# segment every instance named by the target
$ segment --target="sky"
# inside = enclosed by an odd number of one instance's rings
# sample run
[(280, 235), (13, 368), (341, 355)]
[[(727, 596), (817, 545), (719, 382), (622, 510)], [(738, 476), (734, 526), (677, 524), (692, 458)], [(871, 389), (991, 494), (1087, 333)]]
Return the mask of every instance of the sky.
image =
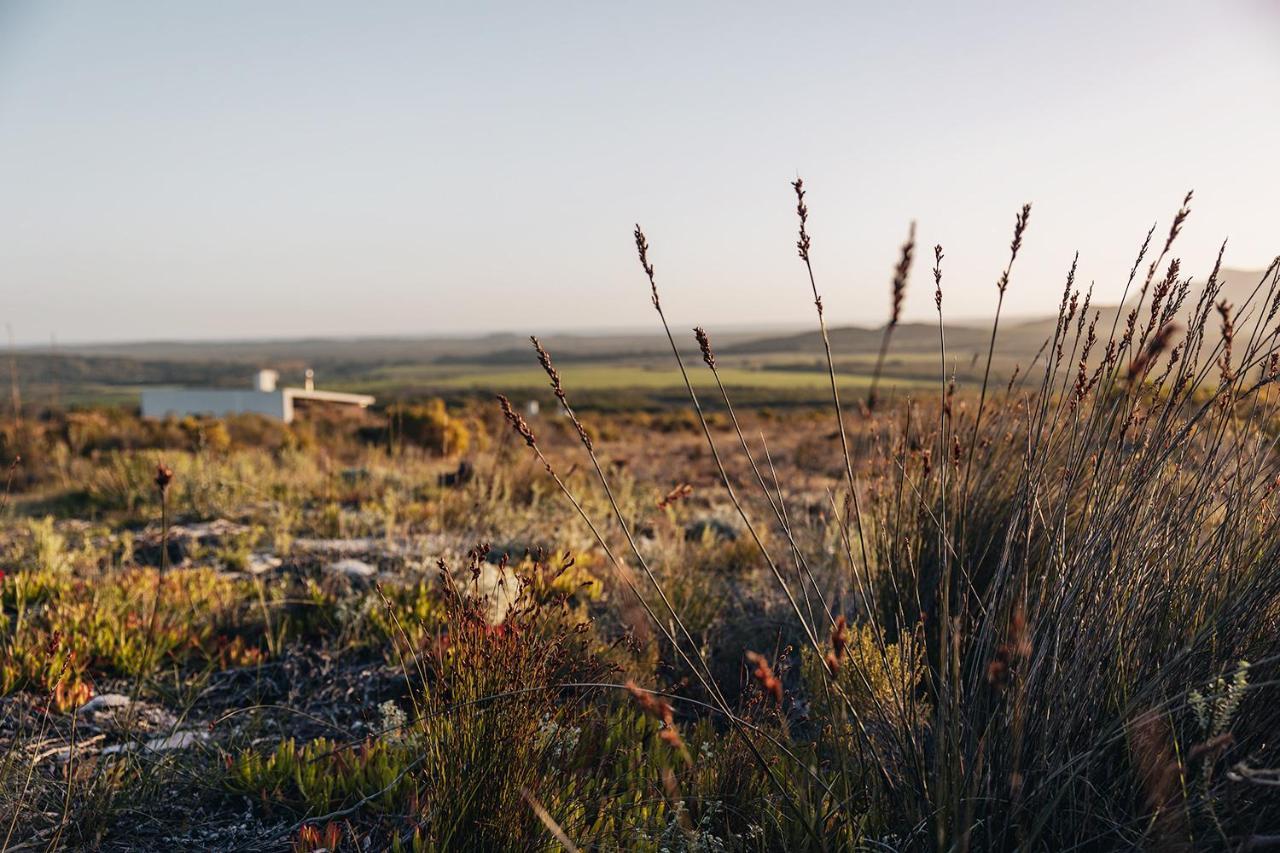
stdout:
[(928, 247), (944, 245), (945, 311), (958, 318), (991, 313), (1016, 210), (1033, 202), (1030, 228), (1004, 304), (1011, 317), (1052, 312), (1074, 251), (1097, 302), (1116, 301), (1140, 241), (1154, 221), (1164, 229), (1186, 190), (1196, 189), (1193, 212), (1177, 251), (1189, 271), (1206, 273), (1223, 238), (1230, 267), (1264, 268), (1280, 250), (1280, 4), (1275, 0), (1031, 3), (436, 3), (432, 2), (0, 0), (0, 320), (24, 343), (371, 335), (415, 335), (649, 329), (656, 322), (632, 241), (634, 222), (647, 231), (667, 314), (675, 326), (813, 325), (813, 304), (796, 250), (792, 180), (802, 175), (809, 190), (813, 264), (830, 323), (883, 324), (897, 250), (915, 219), (921, 246), (905, 305), (907, 319), (934, 316)]

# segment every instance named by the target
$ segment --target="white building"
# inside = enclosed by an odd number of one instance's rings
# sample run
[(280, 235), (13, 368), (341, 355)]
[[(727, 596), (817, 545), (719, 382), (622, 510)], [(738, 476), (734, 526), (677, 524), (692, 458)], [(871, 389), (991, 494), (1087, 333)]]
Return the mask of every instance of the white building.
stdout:
[(315, 402), (366, 408), (376, 402), (372, 396), (314, 390), (312, 371), (308, 370), (304, 388), (277, 388), (278, 374), (275, 370), (261, 370), (255, 376), (252, 389), (221, 389), (155, 388), (142, 390), (141, 413), (144, 418), (161, 419), (169, 416), (182, 417), (189, 415), (219, 417), (244, 413), (256, 413), (288, 423), (294, 420), (296, 402)]

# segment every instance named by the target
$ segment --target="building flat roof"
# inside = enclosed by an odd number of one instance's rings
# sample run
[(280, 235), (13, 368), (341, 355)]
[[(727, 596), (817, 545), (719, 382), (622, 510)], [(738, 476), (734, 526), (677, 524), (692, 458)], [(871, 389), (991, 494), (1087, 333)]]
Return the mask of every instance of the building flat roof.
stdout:
[(307, 400), (345, 404), (367, 407), (373, 404), (375, 400), (373, 396), (339, 392), (325, 391), (288, 387), (283, 389), (284, 393), (293, 400)]

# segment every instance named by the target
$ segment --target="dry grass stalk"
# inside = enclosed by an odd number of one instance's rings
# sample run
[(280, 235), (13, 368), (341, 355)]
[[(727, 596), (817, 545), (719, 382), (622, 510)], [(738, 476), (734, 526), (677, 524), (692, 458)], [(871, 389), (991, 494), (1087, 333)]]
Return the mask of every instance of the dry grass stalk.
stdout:
[[(895, 267), (891, 285), (891, 308), (889, 320), (885, 327), (866, 402), (867, 410), (873, 410), (877, 402), (877, 389), (892, 334), (899, 323), (915, 247), (916, 233), (916, 224), (913, 220), (910, 226), (908, 238), (901, 247), (898, 263)], [(940, 306), (940, 280), (935, 276), (935, 298)], [(940, 257), (935, 256), (935, 260), (940, 263)]]
[(1144, 378), (1163, 352), (1168, 349), (1173, 337), (1179, 330), (1177, 324), (1169, 322), (1162, 326), (1148, 342), (1146, 346), (1130, 364), (1127, 377), (1130, 382), (1140, 381)]

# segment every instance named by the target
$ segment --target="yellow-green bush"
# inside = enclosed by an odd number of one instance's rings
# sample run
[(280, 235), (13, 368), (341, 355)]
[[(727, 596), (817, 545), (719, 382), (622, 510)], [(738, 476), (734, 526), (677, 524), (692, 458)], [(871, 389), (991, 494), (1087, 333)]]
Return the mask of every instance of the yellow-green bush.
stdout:
[(141, 569), (125, 569), (89, 579), (74, 579), (67, 574), (46, 570), (16, 572), (0, 581), (0, 694), (26, 689), (57, 693), (59, 688), (74, 699), (76, 684), (90, 684), (95, 674), (138, 676), (151, 671), (162, 661), (181, 662), (192, 656), (225, 657), (227, 640), (219, 633), (220, 623), (228, 620), (248, 597), (249, 589), (208, 569), (176, 571), (160, 581), (160, 606), (155, 607), (158, 573)]
[(465, 453), (471, 443), (471, 433), (464, 421), (449, 414), (442, 399), (430, 399), (426, 403), (394, 406), (389, 410), (388, 415), (394, 435), (437, 455), (447, 456)]
[(406, 799), (414, 781), (408, 772), (418, 751), (411, 742), (375, 739), (348, 746), (322, 737), (300, 746), (290, 737), (283, 741), (269, 755), (248, 749), (229, 761), (227, 783), (233, 790), (258, 797), (268, 806), (285, 807), (305, 813), (329, 812), (377, 794), (367, 805), (371, 808), (391, 809)]
[[(805, 649), (802, 671), (807, 689), (819, 711), (830, 718), (841, 718), (846, 699), (860, 719), (899, 723), (907, 719), (923, 721), (926, 709), (918, 704), (913, 696), (924, 674), (923, 648), (910, 637), (903, 637), (900, 643), (882, 643), (869, 626), (862, 624), (847, 628), (847, 647), (838, 660), (838, 670), (833, 676), (828, 674), (830, 663), (819, 659), (813, 649)], [(824, 689), (823, 680), (832, 677), (839, 692), (834, 694)]]

